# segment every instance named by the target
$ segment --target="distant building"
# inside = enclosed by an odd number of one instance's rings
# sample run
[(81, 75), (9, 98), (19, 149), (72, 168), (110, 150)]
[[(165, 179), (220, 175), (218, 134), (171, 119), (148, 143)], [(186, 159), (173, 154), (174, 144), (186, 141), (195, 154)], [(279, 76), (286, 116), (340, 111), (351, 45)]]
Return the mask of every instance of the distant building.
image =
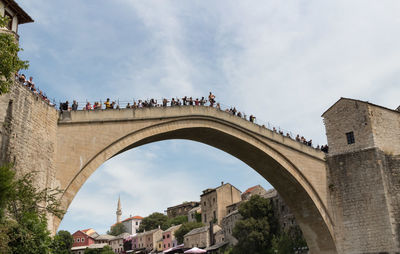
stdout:
[(300, 230), (299, 226), (297, 224), (294, 216), (291, 212), (289, 208), (279, 194), (275, 189), (272, 189), (267, 191), (266, 195), (264, 197), (269, 199), (273, 203), (273, 207), (275, 216), (278, 220), (280, 226), (282, 231), (283, 230), (288, 233), (292, 232), (293, 229), (298, 228), (298, 230)]
[(123, 253), (124, 251), (123, 241), (125, 237), (126, 238), (130, 236), (130, 234), (128, 233), (123, 233), (119, 235), (112, 238), (109, 242), (109, 244), (114, 252), (115, 253)]
[(162, 238), (160, 239), (156, 242), (156, 249), (157, 253), (162, 253), (164, 249), (163, 246), (163, 240)]
[[(184, 236), (184, 244), (185, 248), (194, 248), (192, 247), (204, 248), (208, 247), (212, 245), (212, 242), (210, 236), (210, 228), (209, 226), (206, 226), (198, 228), (192, 230), (186, 234)], [(221, 229), (221, 227), (217, 225), (213, 225), (213, 234), (212, 238), (214, 238), (214, 234), (218, 233)]]
[(258, 185), (248, 188), (244, 193), (243, 191), (242, 197), (241, 195), (242, 200), (249, 200), (252, 195), (258, 195), (263, 197), (265, 196), (267, 191), (262, 187), (259, 185)]
[(71, 248), (71, 252), (74, 254), (84, 254), (86, 249), (96, 249), (100, 250), (104, 248), (104, 247), (108, 245), (109, 244), (103, 243), (99, 244), (92, 244), (88, 246), (83, 246), (73, 247)]
[(214, 245), (216, 244), (220, 244), (225, 242), (225, 236), (223, 230), (220, 230), (214, 233)]
[(234, 236), (233, 238), (233, 230), (236, 223), (236, 222), (242, 218), (238, 210), (231, 211), (228, 215), (223, 218), (222, 223), (222, 227), (224, 235), (225, 241), (229, 242), (230, 245), (236, 245), (238, 241), (237, 240)]
[(120, 196), (118, 199), (118, 201), (116, 215), (116, 223), (120, 223), (121, 221), (122, 209), (120, 200)]
[(122, 223), (127, 231), (127, 233), (131, 234), (135, 234), (139, 228), (140, 225), (143, 219), (143, 217), (139, 216), (131, 216), (131, 217), (126, 219), (122, 221)]
[(213, 189), (208, 189), (204, 190), (201, 196), (201, 202), (202, 222), (207, 225), (211, 220), (219, 224), (221, 223), (223, 217), (227, 215), (227, 211), (226, 208), (227, 206), (241, 201), (241, 191), (235, 187), (228, 183), (224, 184), (222, 181), (221, 186)]
[(188, 222), (195, 222), (197, 221), (196, 214), (200, 214), (201, 216), (201, 207), (199, 206), (197, 207), (195, 207), (190, 210), (189, 209), (188, 216)]
[(132, 237), (131, 242), (132, 240), (132, 250), (142, 250), (148, 252), (152, 251), (152, 250), (157, 248), (157, 244), (162, 237), (162, 230), (158, 228), (153, 230), (141, 233), (139, 233)]
[(162, 235), (163, 243), (163, 250), (169, 249), (170, 248), (178, 246), (177, 241), (175, 236), (175, 232), (182, 226), (180, 225), (176, 225), (178, 226), (172, 226), (164, 231), (163, 231)]
[(227, 213), (228, 214), (239, 209), (240, 203), (241, 205), (243, 201), (239, 201), (239, 202), (234, 203), (230, 205), (229, 205), (226, 207)]
[(168, 207), (167, 210), (167, 215), (169, 218), (173, 218), (179, 216), (187, 216), (188, 213), (192, 208), (197, 207), (199, 206), (199, 202), (193, 201), (189, 202), (183, 202), (183, 203), (172, 207)]
[(106, 234), (102, 234), (95, 238), (95, 243), (98, 244), (105, 243), (109, 244), (111, 240), (115, 238), (115, 236)]
[(13, 34), (17, 41), (19, 39), (18, 32), (18, 26), (21, 24), (33, 22), (33, 20), (17, 3), (13, 0), (0, 0), (0, 16), (5, 17), (3, 16), (8, 17), (10, 21), (9, 22), (6, 27), (0, 27), (0, 33), (4, 33), (4, 32)]
[[(77, 247), (85, 247), (95, 244), (95, 238), (99, 236), (95, 230), (93, 229), (86, 229), (84, 230), (79, 230), (72, 234), (73, 240), (73, 244), (72, 248)], [(77, 252), (79, 248), (75, 248), (75, 249)]]

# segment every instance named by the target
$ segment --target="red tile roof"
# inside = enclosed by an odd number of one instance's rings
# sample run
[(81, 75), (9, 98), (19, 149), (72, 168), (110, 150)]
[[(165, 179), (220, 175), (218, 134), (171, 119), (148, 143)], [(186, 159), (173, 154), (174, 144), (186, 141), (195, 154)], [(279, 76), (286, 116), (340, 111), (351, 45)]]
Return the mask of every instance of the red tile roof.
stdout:
[(123, 222), (135, 219), (140, 220), (142, 220), (144, 218), (140, 216), (134, 216), (129, 218), (128, 218), (124, 220), (123, 221)]
[(255, 188), (259, 186), (260, 185), (256, 185), (256, 186), (251, 187), (246, 190), (243, 194), (248, 193), (249, 193), (255, 189)]

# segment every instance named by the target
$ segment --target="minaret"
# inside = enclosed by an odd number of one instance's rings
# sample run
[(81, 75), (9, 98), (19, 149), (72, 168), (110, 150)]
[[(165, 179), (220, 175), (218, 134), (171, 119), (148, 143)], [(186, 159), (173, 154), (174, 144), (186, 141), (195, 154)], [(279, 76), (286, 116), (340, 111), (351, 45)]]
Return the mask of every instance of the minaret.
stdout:
[(120, 223), (121, 221), (122, 210), (121, 207), (120, 197), (119, 196), (118, 202), (116, 214), (117, 218), (117, 223)]

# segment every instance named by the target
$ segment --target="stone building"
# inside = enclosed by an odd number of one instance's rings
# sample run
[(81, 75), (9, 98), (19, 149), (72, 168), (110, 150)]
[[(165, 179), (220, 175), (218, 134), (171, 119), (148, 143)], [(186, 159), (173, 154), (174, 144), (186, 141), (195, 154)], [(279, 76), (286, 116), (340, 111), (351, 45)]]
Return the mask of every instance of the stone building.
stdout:
[(107, 243), (108, 245), (110, 241), (115, 238), (115, 236), (106, 234), (102, 234), (95, 238), (95, 243), (98, 244)]
[(291, 234), (298, 231), (296, 230), (300, 230), (299, 227), (296, 222), (295, 217), (279, 194), (275, 189), (271, 189), (267, 191), (266, 192), (263, 197), (269, 199), (273, 206), (275, 216), (278, 221), (279, 224), (281, 229), (282, 230), (290, 234)]
[(335, 235), (337, 243), (338, 253), (350, 253), (356, 249), (360, 253), (400, 253), (400, 197), (399, 193), (400, 187), (400, 112), (367, 102), (353, 99), (341, 98), (323, 114), (329, 148), (327, 159), (328, 168), (327, 177), (332, 215), (335, 219)]
[(131, 234), (135, 234), (139, 228), (141, 223), (143, 219), (143, 217), (139, 216), (132, 216), (122, 221), (122, 223), (124, 226), (127, 232), (127, 233)]
[(98, 250), (99, 253), (105, 246), (108, 246), (108, 244), (104, 243), (95, 243), (88, 246), (82, 246), (72, 247), (71, 249), (71, 253), (74, 254), (84, 254), (86, 249), (93, 249)]
[(210, 235), (210, 228), (209, 226), (199, 227), (201, 228), (196, 228), (184, 235), (184, 244), (185, 248), (194, 248), (192, 247), (204, 248), (208, 247), (212, 245), (212, 241), (210, 241), (214, 239), (214, 234), (218, 233), (221, 229), (221, 227), (217, 225), (213, 225), (213, 235), (211, 240)]
[(156, 242), (156, 249), (157, 253), (162, 253), (164, 249), (163, 246), (163, 240), (162, 238), (160, 239)]
[(162, 234), (163, 244), (163, 250), (169, 249), (170, 248), (175, 247), (178, 245), (177, 240), (175, 236), (175, 232), (182, 226), (180, 225), (175, 225), (177, 226), (172, 226), (164, 231)]
[(238, 210), (235, 210), (233, 211), (223, 218), (222, 223), (222, 227), (224, 235), (225, 241), (229, 242), (230, 245), (234, 245), (238, 243), (237, 239), (233, 236), (233, 230), (236, 223), (236, 222), (242, 218)]
[(172, 207), (168, 207), (167, 210), (167, 214), (168, 218), (173, 218), (179, 216), (187, 216), (188, 212), (192, 209), (199, 206), (199, 202), (193, 201), (189, 201), (191, 202), (183, 202), (183, 203)]
[(234, 203), (230, 205), (229, 205), (226, 207), (227, 213), (228, 214), (236, 210), (238, 210), (238, 209), (240, 205), (243, 201), (239, 201), (239, 202)]
[(195, 222), (197, 221), (196, 214), (200, 214), (201, 216), (201, 207), (199, 206), (197, 207), (195, 207), (191, 209), (188, 213), (188, 222)]
[(10, 21), (9, 22), (6, 27), (0, 27), (0, 33), (5, 32), (13, 34), (17, 41), (18, 39), (19, 41), (18, 30), (18, 25), (33, 22), (33, 20), (17, 3), (13, 0), (0, 0), (0, 16), (4, 17), (4, 16), (8, 17)]
[(214, 239), (213, 243), (214, 245), (218, 244), (217, 245), (225, 242), (225, 236), (223, 231), (221, 227), (221, 230), (218, 230), (218, 231), (214, 233)]
[(160, 228), (148, 231), (141, 233), (139, 233), (132, 237), (131, 242), (132, 240), (132, 249), (135, 250), (142, 249), (148, 252), (152, 251), (152, 250), (157, 248), (157, 243), (161, 238), (162, 240), (162, 231)]
[(211, 220), (219, 224), (221, 223), (223, 217), (227, 215), (227, 211), (226, 208), (227, 206), (241, 201), (241, 191), (235, 187), (228, 183), (224, 184), (223, 181), (220, 186), (216, 188), (204, 190), (201, 196), (201, 200), (202, 222), (207, 225)]
[(265, 196), (267, 192), (262, 186), (258, 185), (251, 187), (246, 190), (241, 196), (242, 200), (249, 200), (252, 195), (258, 195), (263, 197)]
[(123, 233), (110, 239), (109, 244), (114, 252), (115, 253), (122, 253), (124, 252), (124, 248), (123, 244), (124, 238), (126, 238), (130, 236), (130, 234), (128, 233)]

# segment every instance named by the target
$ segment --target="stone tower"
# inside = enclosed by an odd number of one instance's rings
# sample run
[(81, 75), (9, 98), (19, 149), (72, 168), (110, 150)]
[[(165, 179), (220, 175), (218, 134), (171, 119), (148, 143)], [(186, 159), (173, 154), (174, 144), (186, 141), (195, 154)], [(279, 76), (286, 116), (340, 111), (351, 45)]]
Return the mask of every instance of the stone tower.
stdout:
[(6, 27), (0, 27), (0, 33), (8, 33), (13, 35), (18, 42), (19, 39), (19, 35), (17, 34), (19, 25), (22, 24), (33, 22), (33, 20), (17, 3), (13, 0), (0, 0), (0, 16), (4, 17), (8, 17), (9, 21)]
[(116, 223), (120, 223), (121, 221), (122, 210), (121, 206), (120, 197), (118, 198), (118, 202), (116, 214), (117, 218), (116, 216), (117, 220)]
[(328, 169), (327, 173), (329, 202), (332, 217), (335, 222), (334, 229), (338, 253), (400, 253), (400, 243), (400, 112), (362, 101), (342, 98), (323, 114), (329, 148), (329, 152), (327, 156)]

